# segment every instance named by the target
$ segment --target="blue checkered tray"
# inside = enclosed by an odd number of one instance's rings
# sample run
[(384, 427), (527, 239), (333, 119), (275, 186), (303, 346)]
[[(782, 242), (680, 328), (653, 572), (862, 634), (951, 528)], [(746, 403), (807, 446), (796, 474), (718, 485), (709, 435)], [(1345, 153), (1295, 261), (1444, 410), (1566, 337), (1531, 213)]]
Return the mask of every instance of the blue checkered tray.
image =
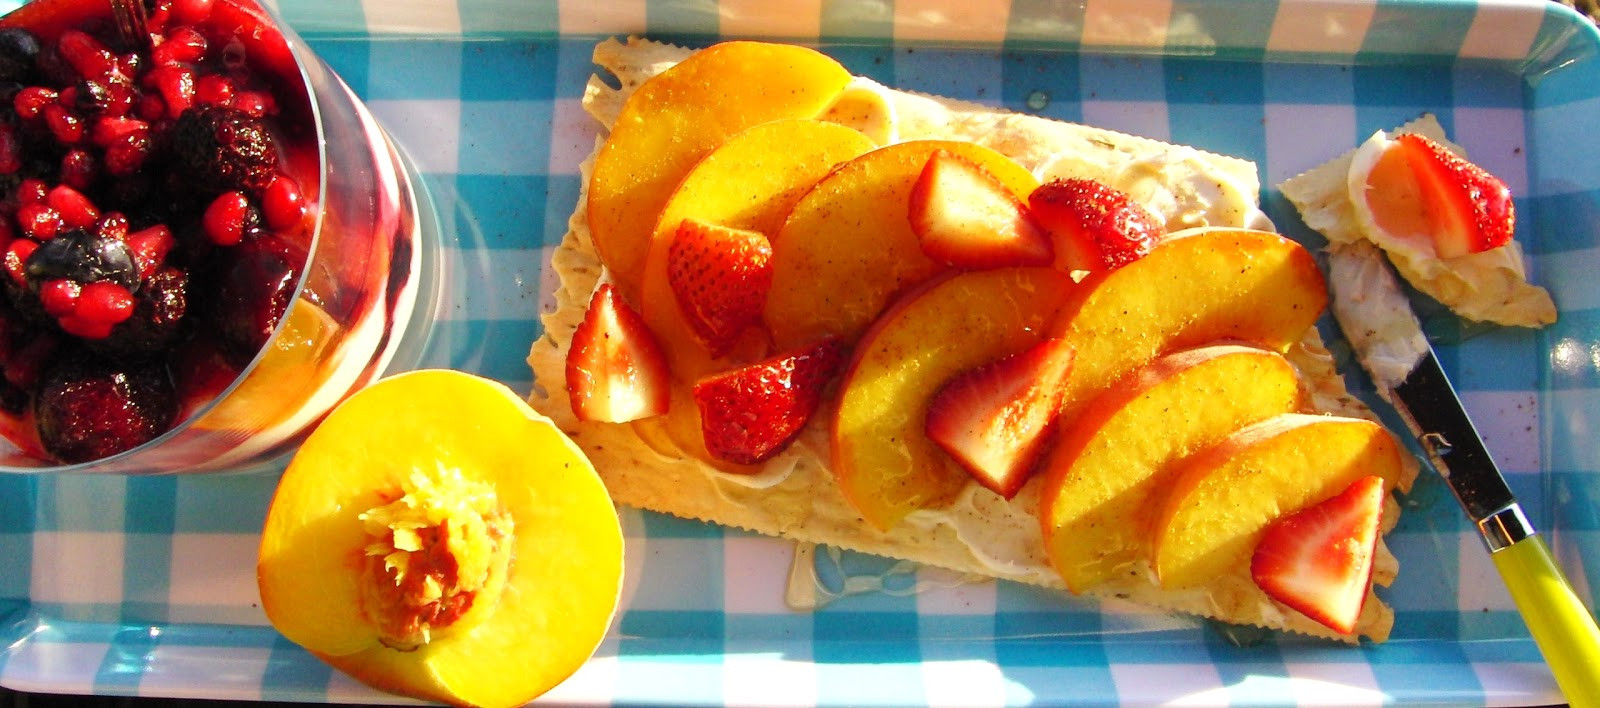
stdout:
[[(1372, 131), (1433, 111), (1474, 157), (1512, 184), (1535, 278), (1552, 288), (1563, 318), (1543, 332), (1470, 329), (1433, 317), (1445, 362), (1529, 512), (1549, 537), (1583, 596), (1594, 600), (1600, 553), (1600, 286), (1600, 140), (1592, 129), (1600, 108), (1600, 37), (1575, 13), (1541, 2), (1089, 0), (1085, 2), (924, 0), (681, 3), (668, 0), (392, 0), (385, 2), (281, 0), (286, 15), (364, 98), (421, 166), (447, 227), (446, 265), (453, 281), (425, 364), (474, 370), (526, 391), (533, 383), (523, 360), (552, 283), (546, 264), (578, 192), (577, 166), (595, 135), (578, 102), (595, 39), (632, 32), (694, 44), (740, 35), (815, 42), (857, 72), (890, 84), (1120, 129), (1251, 158), (1262, 168), (1265, 208), (1288, 234), (1317, 244), (1273, 185), (1356, 144)], [(1547, 668), (1446, 488), (1431, 474), (1421, 479), (1391, 540), (1403, 572), (1387, 596), (1398, 612), (1391, 642), (1348, 649), (1289, 637), (1231, 636), (1202, 624), (1004, 583), (948, 584), (931, 572), (898, 573), (877, 558), (843, 555), (843, 573), (883, 576), (887, 590), (848, 597), (813, 613), (790, 612), (782, 602), (791, 549), (786, 543), (625, 509), (629, 562), (623, 610), (594, 660), (550, 697), (583, 703), (877, 703), (1522, 704), (1560, 701)], [(257, 535), (275, 479), (268, 474), (189, 477), (0, 477), (0, 683), (15, 689), (82, 693), (351, 701), (386, 700), (328, 669), (266, 626), (253, 580)]]

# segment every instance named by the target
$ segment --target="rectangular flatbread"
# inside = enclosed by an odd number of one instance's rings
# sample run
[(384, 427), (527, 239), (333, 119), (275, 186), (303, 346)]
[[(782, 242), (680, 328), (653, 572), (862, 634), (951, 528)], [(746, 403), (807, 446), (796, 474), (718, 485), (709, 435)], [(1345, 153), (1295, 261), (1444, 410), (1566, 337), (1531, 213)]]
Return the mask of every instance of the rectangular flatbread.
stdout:
[[(538, 382), (530, 403), (560, 426), (586, 451), (619, 504), (735, 527), (774, 536), (879, 555), (996, 578), (1055, 588), (1064, 586), (1044, 554), (1037, 517), (1038, 483), (1031, 482), (1010, 502), (974, 483), (947, 509), (915, 512), (886, 533), (867, 525), (840, 492), (828, 467), (828, 441), (820, 412), (792, 446), (754, 476), (728, 475), (641, 434), (634, 425), (581, 422), (574, 416), (564, 387), (566, 350), (593, 291), (606, 273), (587, 232), (586, 195), (580, 195), (565, 236), (552, 258), (558, 279), (554, 309), (543, 316), (544, 335), (532, 345), (529, 361)], [(1255, 204), (1260, 182), (1252, 162), (1140, 137), (911, 92), (884, 89), (893, 105), (895, 140), (931, 138), (978, 142), (1007, 155), (1044, 180), (1056, 176), (1088, 177), (1123, 187), (1173, 228), (1209, 225), (1271, 227)], [(1389, 633), (1393, 616), (1389, 606), (1370, 595), (1354, 635), (1341, 635), (1266, 598), (1244, 571), (1205, 590), (1162, 590), (1148, 577), (1120, 578), (1088, 591), (1091, 595), (1124, 599), (1168, 611), (1353, 642), (1359, 635), (1382, 641)], [(596, 46), (594, 61), (614, 78), (617, 89), (597, 75), (589, 82), (583, 104), (591, 116), (608, 130), (632, 90), (690, 54), (690, 50), (638, 39), (607, 40)], [(1320, 412), (1371, 418), (1371, 413), (1347, 391), (1314, 327), (1303, 342), (1289, 351)], [(1374, 579), (1386, 586), (1398, 572), (1397, 560), (1380, 540)], [(1391, 498), (1385, 517), (1390, 528), (1399, 509)], [(594, 155), (580, 168), (586, 186)]]

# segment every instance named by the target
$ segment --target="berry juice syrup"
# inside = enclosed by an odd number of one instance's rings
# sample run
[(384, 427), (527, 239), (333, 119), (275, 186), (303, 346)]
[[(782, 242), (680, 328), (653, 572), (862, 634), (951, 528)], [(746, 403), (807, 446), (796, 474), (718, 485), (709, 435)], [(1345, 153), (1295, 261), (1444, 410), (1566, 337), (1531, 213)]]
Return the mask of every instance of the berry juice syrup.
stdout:
[(384, 133), (345, 85), (251, 0), (147, 0), (149, 43), (122, 37), (114, 30), (107, 0), (40, 0), (0, 19), (0, 356), (0, 432), (13, 450), (0, 450), (0, 464), (14, 468), (60, 467), (134, 473), (239, 468), (286, 453), (336, 401), (381, 374), (402, 337), (418, 293), (416, 198)]

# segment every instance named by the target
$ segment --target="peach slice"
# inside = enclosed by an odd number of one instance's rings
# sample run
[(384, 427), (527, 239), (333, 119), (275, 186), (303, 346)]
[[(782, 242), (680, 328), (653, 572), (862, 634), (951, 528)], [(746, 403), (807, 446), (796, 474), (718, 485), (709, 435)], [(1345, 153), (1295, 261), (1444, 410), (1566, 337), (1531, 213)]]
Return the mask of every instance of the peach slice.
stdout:
[(899, 143), (870, 152), (844, 164), (815, 186), (796, 204), (773, 243), (773, 279), (764, 315), (778, 349), (796, 348), (834, 334), (851, 343), (871, 324), (895, 294), (944, 270), (943, 266), (925, 255), (909, 221), (909, 197), (926, 163), (940, 149), (979, 165), (1023, 202), (1038, 183), (1028, 171), (1000, 153), (972, 143), (927, 140)]
[(264, 611), (275, 628), (325, 662), (376, 688), (419, 698), (464, 705), (509, 706), (522, 704), (561, 682), (585, 662), (604, 635), (617, 605), (621, 583), (623, 543), (618, 517), (596, 472), (576, 445), (505, 386), (461, 372), (428, 369), (382, 380), (347, 399), (308, 438), (281, 478), (263, 528), (257, 577)]
[(1052, 563), (1072, 592), (1080, 592), (1120, 574), (1139, 572), (1137, 565), (1148, 557), (1148, 532), (1161, 491), (1170, 484), (1173, 461), (1211, 446), (1247, 424), (1300, 408), (1303, 401), (1294, 369), (1279, 353), (1238, 345), (1216, 345), (1175, 353), (1158, 359), (1094, 398), (1082, 411), (1075, 425), (1068, 426), (1044, 465), (1039, 512), (1045, 547)]
[(1224, 340), (1239, 340), (1282, 352), (1301, 339), (1321, 314), (1327, 300), (1325, 281), (1311, 254), (1302, 246), (1273, 232), (1218, 228), (1180, 232), (1161, 242), (1145, 256), (1115, 270), (1094, 273), (1084, 280), (1063, 308), (1053, 335), (1068, 339), (1078, 354), (1063, 402), (1060, 425), (1069, 426), (1089, 400), (1118, 379), (1165, 353)]
[(639, 302), (645, 320), (666, 351), (669, 367), (676, 381), (692, 382), (703, 375), (729, 367), (725, 362), (715, 361), (684, 315), (668, 278), (668, 254), (679, 225), (687, 218), (726, 227), (776, 234), (794, 204), (835, 166), (874, 148), (871, 140), (857, 131), (832, 123), (806, 119), (792, 119), (761, 124), (730, 137), (691, 168), (665, 203), (647, 243), (640, 244), (650, 252), (642, 264), (642, 296)]
[(790, 45), (742, 41), (718, 44), (700, 51), (641, 85), (625, 102), (606, 141), (596, 156), (588, 187), (587, 218), (595, 247), (619, 288), (631, 299), (637, 297), (653, 226), (679, 182), (701, 157), (736, 133), (755, 125), (779, 119), (815, 117), (828, 108), (852, 79), (848, 71), (832, 59), (812, 49)]
[(1248, 568), (1251, 554), (1268, 523), (1342, 492), (1357, 480), (1367, 476), (1380, 476), (1389, 490), (1399, 481), (1403, 464), (1400, 446), (1390, 432), (1372, 421), (1316, 415), (1288, 414), (1266, 419), (1235, 432), (1217, 446), (1186, 459), (1171, 472), (1171, 481), (1152, 526), (1152, 564), (1163, 587), (1178, 588), (1198, 585), (1220, 574)]
[(1006, 268), (957, 274), (928, 284), (898, 301), (863, 335), (844, 376), (832, 428), (832, 467), (841, 489), (867, 522), (880, 529), (888, 529), (913, 510), (944, 505), (973, 479), (924, 433), (928, 402), (947, 381), (959, 373), (1037, 345), (1073, 283), (1068, 273), (1047, 268)]

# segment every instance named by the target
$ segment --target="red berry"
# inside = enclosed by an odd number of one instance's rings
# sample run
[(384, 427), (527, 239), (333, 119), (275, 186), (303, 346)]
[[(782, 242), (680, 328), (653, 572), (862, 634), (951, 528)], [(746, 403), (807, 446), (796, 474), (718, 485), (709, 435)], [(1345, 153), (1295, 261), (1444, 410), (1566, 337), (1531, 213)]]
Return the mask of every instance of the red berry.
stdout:
[(109, 77), (117, 66), (116, 58), (106, 46), (86, 33), (76, 30), (68, 30), (62, 33), (57, 43), (57, 49), (61, 56), (76, 70), (80, 77), (93, 79)]
[(96, 160), (90, 152), (81, 148), (75, 148), (68, 151), (62, 158), (60, 168), (60, 178), (64, 184), (81, 191), (89, 188), (97, 175), (96, 170)]
[[(117, 78), (136, 77), (141, 74), (146, 62), (139, 52), (130, 52), (116, 56), (117, 66)], [(113, 85), (123, 85), (119, 82)]]
[(124, 136), (120, 142), (108, 146), (104, 155), (105, 171), (114, 176), (125, 176), (133, 174), (141, 168), (151, 152), (151, 141), (146, 133), (140, 132)]
[(299, 226), (303, 221), (307, 208), (297, 182), (291, 177), (280, 174), (273, 179), (264, 190), (262, 196), (262, 213), (270, 227), (277, 230), (286, 230)]
[(74, 107), (77, 102), (79, 94), (79, 89), (75, 86), (70, 86), (61, 90), (58, 95), (57, 103), (64, 107), (70, 108)]
[(43, 180), (36, 178), (28, 178), (21, 181), (18, 187), (17, 200), (19, 204), (43, 203), (50, 188)]
[(115, 324), (85, 318), (76, 314), (71, 314), (57, 319), (57, 321), (62, 330), (68, 334), (84, 339), (103, 339), (108, 338)]
[(151, 52), (152, 60), (156, 66), (172, 64), (188, 64), (200, 61), (205, 55), (207, 45), (205, 37), (191, 27), (180, 26), (168, 34), (165, 40)]
[(140, 280), (148, 279), (160, 266), (176, 243), (174, 236), (168, 227), (159, 224), (127, 235), (126, 241), (139, 270)]
[(3, 263), (0, 263), (16, 284), (25, 288), (27, 284), (25, 265), (27, 260), (39, 246), (38, 242), (27, 239), (15, 239), (7, 248), (3, 256)]
[(204, 229), (209, 239), (219, 245), (227, 246), (239, 243), (243, 236), (243, 231), (249, 208), (248, 198), (241, 192), (233, 191), (218, 196), (207, 208), (202, 219)]
[(45, 282), (40, 286), (38, 294), (41, 303), (45, 311), (53, 317), (59, 318), (70, 315), (76, 310), (80, 299), (81, 289), (80, 285), (73, 281), (65, 279), (56, 279)]
[(255, 118), (260, 118), (275, 112), (276, 106), (270, 94), (258, 91), (246, 91), (236, 91), (229, 107)]
[(170, 11), (172, 20), (178, 24), (189, 25), (199, 24), (208, 18), (212, 10), (213, 0), (173, 0)]
[(195, 92), (195, 101), (203, 105), (211, 105), (228, 106), (234, 97), (235, 93), (235, 88), (233, 84), (227, 77), (216, 74), (212, 74), (201, 77), (196, 81)]
[(158, 35), (164, 32), (171, 19), (171, 3), (163, 1), (156, 4), (147, 17), (146, 25), (149, 32)]
[(74, 228), (85, 228), (95, 224), (100, 218), (100, 212), (86, 196), (67, 185), (59, 185), (49, 192), (46, 199), (46, 204), (57, 212), (63, 225)]
[(47, 126), (57, 141), (64, 145), (72, 145), (82, 140), (86, 131), (84, 121), (66, 108), (58, 104), (48, 104), (40, 110)]
[(138, 119), (125, 117), (102, 117), (95, 121), (91, 134), (91, 141), (99, 147), (106, 148), (120, 141), (130, 134), (141, 133), (147, 133), (149, 129), (149, 123)]
[(58, 98), (57, 92), (48, 88), (33, 86), (22, 88), (17, 92), (13, 100), (14, 107), (18, 115), (24, 119), (33, 119), (38, 117), (45, 106), (55, 104)]
[(0, 128), (0, 175), (9, 175), (18, 171), (22, 166), (22, 152), (21, 141), (17, 138), (14, 128), (8, 124), (2, 124)]
[(165, 101), (158, 95), (154, 93), (145, 93), (140, 96), (136, 112), (141, 119), (152, 122), (165, 118), (167, 113)]
[(122, 322), (132, 315), (135, 305), (134, 298), (126, 287), (111, 281), (97, 281), (82, 286), (74, 316), (94, 322), (100, 322), (113, 325)]
[(159, 92), (166, 107), (166, 117), (175, 119), (192, 105), (194, 96), (194, 71), (186, 66), (168, 64), (157, 67), (148, 72), (143, 79), (144, 85), (155, 89)]
[(36, 241), (47, 240), (54, 237), (59, 231), (62, 225), (61, 215), (54, 209), (44, 203), (28, 203), (21, 206), (17, 209), (16, 216), (22, 234)]

